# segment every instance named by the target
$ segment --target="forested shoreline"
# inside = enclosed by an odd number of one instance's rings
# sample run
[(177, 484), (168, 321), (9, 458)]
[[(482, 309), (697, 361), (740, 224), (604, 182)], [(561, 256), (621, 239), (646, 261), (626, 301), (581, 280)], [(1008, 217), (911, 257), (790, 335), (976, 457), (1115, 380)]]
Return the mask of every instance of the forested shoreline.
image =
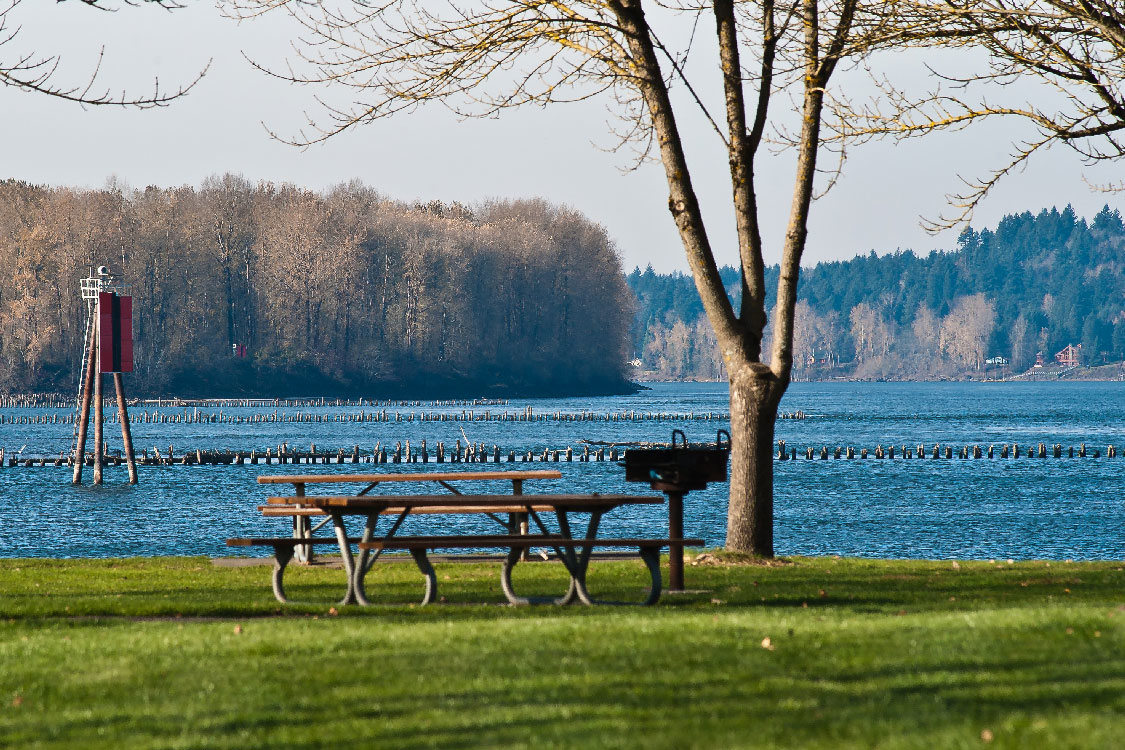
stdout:
[[(217, 396), (353, 395), (362, 397), (604, 394), (630, 390), (629, 378), (722, 380), (726, 371), (690, 276), (637, 269), (625, 276), (617, 250), (603, 229), (573, 210), (537, 200), (496, 201), (470, 207), (437, 202), (410, 205), (386, 199), (360, 182), (346, 183), (323, 193), (224, 175), (194, 187), (132, 189), (112, 183), (99, 190), (46, 187), (11, 180), (0, 182), (0, 253), (11, 272), (0, 277), (0, 393), (72, 392), (76, 386), (85, 311), (77, 284), (98, 265), (107, 265), (124, 280), (134, 298), (135, 367), (129, 391), (136, 395)], [(1088, 223), (1069, 208), (1006, 216), (995, 229), (966, 229), (953, 252), (867, 254), (802, 270), (796, 311), (794, 373), (797, 378), (940, 379), (1018, 373), (1069, 344), (1080, 345), (1082, 365), (1125, 359), (1125, 222), (1108, 206)], [(737, 269), (720, 269), (731, 300), (738, 301)], [(768, 287), (778, 270), (766, 269)]]
[(603, 229), (575, 211), (538, 200), (488, 202), (471, 208), (457, 204), (408, 205), (387, 199), (362, 183), (347, 183), (323, 193), (224, 175), (194, 187), (132, 189), (111, 183), (99, 191), (37, 186), (13, 180), (0, 182), (0, 256), (11, 273), (0, 276), (0, 391), (70, 393), (76, 388), (85, 313), (78, 282), (102, 264), (124, 279), (132, 293), (136, 368), (128, 385), (132, 395), (300, 395), (427, 396), (612, 393), (630, 389), (625, 375), (632, 304), (617, 251)]
[[(1088, 222), (1068, 207), (1007, 216), (993, 229), (963, 231), (956, 250), (919, 256), (908, 250), (880, 256), (873, 252), (844, 261), (827, 262), (802, 270), (795, 316), (794, 377), (920, 380), (1010, 376), (1031, 368), (1040, 352), (1048, 366), (1055, 363), (1054, 355), (1069, 345), (1077, 348), (1080, 365), (1093, 366), (1125, 359), (1125, 226), (1118, 211), (1106, 207)], [(632, 346), (645, 376), (656, 379), (721, 379), (726, 377), (691, 277), (681, 274), (656, 274), (651, 268), (630, 272), (627, 282), (638, 299)], [(724, 267), (720, 272), (730, 297), (738, 302), (738, 270)], [(767, 288), (774, 288), (778, 267), (766, 268)]]

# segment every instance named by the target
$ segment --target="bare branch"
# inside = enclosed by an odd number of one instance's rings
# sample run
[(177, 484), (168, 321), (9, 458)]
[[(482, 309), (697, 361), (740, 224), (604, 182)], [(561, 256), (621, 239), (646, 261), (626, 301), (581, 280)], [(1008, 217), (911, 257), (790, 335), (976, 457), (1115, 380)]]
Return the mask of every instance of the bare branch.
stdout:
[[(69, 85), (58, 82), (61, 60), (60, 56), (28, 52), (5, 59), (0, 56), (0, 85), (3, 85), (84, 105), (103, 105), (143, 109), (165, 106), (190, 92), (209, 71), (210, 61), (190, 80), (172, 90), (161, 89), (159, 78), (154, 77), (151, 90), (141, 95), (132, 94), (124, 90), (116, 91), (100, 83), (101, 68), (105, 53), (103, 46), (85, 83)], [(9, 15), (21, 4), (22, 0), (9, 0), (7, 6), (0, 9), (0, 49), (15, 46), (19, 40), (20, 28), (11, 26)], [(185, 6), (173, 0), (123, 0), (122, 4), (127, 6), (148, 5), (172, 11)], [(79, 0), (84, 6), (107, 12), (115, 12), (120, 9), (107, 0)]]

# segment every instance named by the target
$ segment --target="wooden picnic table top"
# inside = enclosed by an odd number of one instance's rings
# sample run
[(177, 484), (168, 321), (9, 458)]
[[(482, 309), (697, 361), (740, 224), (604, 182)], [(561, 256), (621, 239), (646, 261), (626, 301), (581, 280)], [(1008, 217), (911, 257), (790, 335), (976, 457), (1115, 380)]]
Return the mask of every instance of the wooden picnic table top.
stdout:
[(517, 506), (523, 511), (528, 507), (546, 506), (553, 510), (560, 509), (576, 510), (582, 508), (604, 510), (627, 504), (664, 504), (664, 496), (575, 494), (536, 495), (440, 495), (408, 495), (269, 497), (267, 503), (275, 505), (298, 505), (322, 508), (334, 513), (344, 513), (350, 510), (359, 513), (368, 513), (393, 508), (404, 508), (447, 507), (451, 513), (464, 506), (467, 512), (481, 512), (478, 508), (494, 507), (498, 511)]
[[(511, 503), (507, 505), (490, 505), (470, 504), (452, 505), (446, 504), (430, 506), (411, 507), (411, 515), (526, 513), (529, 508), (528, 504)], [(259, 505), (260, 511), (264, 517), (289, 517), (300, 516), (309, 517), (330, 515), (330, 511), (323, 508), (311, 505), (296, 506), (291, 504), (283, 505)], [(380, 511), (380, 515), (397, 515), (402, 513), (407, 507), (400, 505), (392, 505)], [(552, 512), (556, 507), (552, 504), (531, 504), (530, 509), (538, 513)]]
[(558, 479), (563, 476), (559, 470), (529, 470), (523, 471), (433, 472), (366, 474), (326, 474), (304, 475), (264, 475), (257, 478), (258, 483), (265, 484), (358, 483), (371, 483), (425, 481), (452, 481)]

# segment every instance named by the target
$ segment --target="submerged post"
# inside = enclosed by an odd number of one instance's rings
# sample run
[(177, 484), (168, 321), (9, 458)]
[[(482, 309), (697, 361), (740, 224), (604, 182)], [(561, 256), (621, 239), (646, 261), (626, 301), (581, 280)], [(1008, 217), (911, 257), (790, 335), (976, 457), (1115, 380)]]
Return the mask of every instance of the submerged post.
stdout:
[(81, 484), (85, 458), (85, 448), (87, 439), (90, 410), (93, 388), (93, 380), (96, 367), (96, 327), (91, 320), (90, 329), (90, 334), (87, 339), (87, 355), (84, 361), (85, 371), (80, 396), (81, 405), (79, 409), (77, 441), (74, 454), (74, 462), (72, 484)]
[(137, 473), (126, 400), (121, 372), (115, 372), (113, 375), (118, 408), (119, 422), (120, 420), (123, 442), (123, 447), (127, 463), (129, 480), (129, 484), (137, 484)]
[(103, 388), (103, 378), (101, 372), (95, 368), (94, 377), (94, 449), (93, 482), (96, 485), (102, 484), (103, 478), (104, 441), (103, 434), (103, 403), (104, 399)]

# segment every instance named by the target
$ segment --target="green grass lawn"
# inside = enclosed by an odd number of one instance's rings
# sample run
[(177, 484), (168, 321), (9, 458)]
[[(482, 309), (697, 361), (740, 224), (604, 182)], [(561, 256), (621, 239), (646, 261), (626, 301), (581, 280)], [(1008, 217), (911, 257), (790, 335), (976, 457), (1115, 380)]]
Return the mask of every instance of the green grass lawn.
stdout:
[[(219, 567), (203, 557), (112, 560), (0, 560), (0, 747), (266, 748), (364, 745), (391, 748), (510, 746), (514, 747), (1113, 748), (1125, 746), (1125, 574), (1122, 563), (892, 561), (799, 558), (784, 566), (696, 566), (686, 570), (691, 594), (666, 596), (656, 608), (501, 606), (497, 563), (437, 564), (445, 604), (423, 607), (387, 603), (364, 609), (330, 604), (342, 591), (342, 572), (324, 567), (293, 568), (287, 580), (290, 596), (324, 603), (280, 608), (271, 598), (267, 567)], [(645, 573), (639, 561), (593, 562), (590, 591), (614, 599), (638, 598)], [(408, 601), (421, 595), (421, 577), (410, 564), (380, 564), (369, 577), (369, 594), (386, 602)], [(525, 564), (517, 568), (517, 584), (529, 593), (562, 593), (564, 579), (557, 564)]]

